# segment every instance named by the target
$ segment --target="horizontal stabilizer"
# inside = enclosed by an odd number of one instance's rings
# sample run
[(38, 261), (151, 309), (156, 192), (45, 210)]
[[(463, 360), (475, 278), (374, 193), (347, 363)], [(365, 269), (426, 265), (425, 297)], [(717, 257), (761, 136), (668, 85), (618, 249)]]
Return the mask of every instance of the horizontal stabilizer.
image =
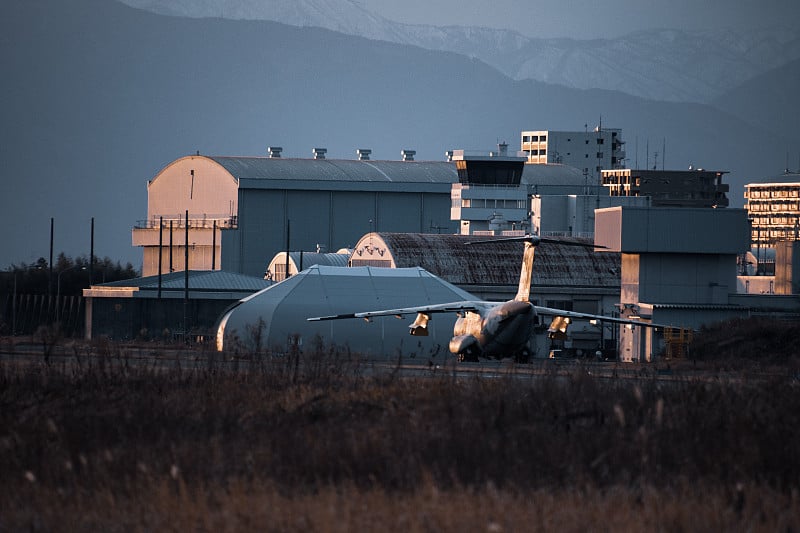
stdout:
[(603, 249), (607, 248), (606, 246), (596, 245), (593, 243), (589, 243), (577, 241), (544, 237), (529, 235), (510, 237), (503, 237), (492, 239), (485, 239), (465, 242), (466, 245), (475, 245), (495, 243), (506, 242), (526, 242), (531, 244), (536, 247), (541, 243), (557, 244), (571, 246), (576, 246), (588, 248), (598, 248)]

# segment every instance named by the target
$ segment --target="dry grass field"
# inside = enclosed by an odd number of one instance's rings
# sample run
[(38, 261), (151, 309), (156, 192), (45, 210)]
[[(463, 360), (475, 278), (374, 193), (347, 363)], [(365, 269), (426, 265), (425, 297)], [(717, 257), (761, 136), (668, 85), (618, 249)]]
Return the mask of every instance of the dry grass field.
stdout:
[(190, 367), (133, 364), (108, 345), (93, 345), (71, 358), (38, 363), (0, 362), (0, 531), (573, 531), (800, 531), (800, 393), (791, 346), (785, 360), (770, 360), (772, 373), (715, 373), (717, 359), (703, 378), (615, 379), (593, 377), (580, 363), (560, 375), (457, 378), (448, 373), (428, 378), (401, 378), (391, 373), (364, 376), (358, 361), (323, 349), (308, 356), (274, 357), (264, 354), (245, 358), (235, 366), (217, 364), (211, 355)]

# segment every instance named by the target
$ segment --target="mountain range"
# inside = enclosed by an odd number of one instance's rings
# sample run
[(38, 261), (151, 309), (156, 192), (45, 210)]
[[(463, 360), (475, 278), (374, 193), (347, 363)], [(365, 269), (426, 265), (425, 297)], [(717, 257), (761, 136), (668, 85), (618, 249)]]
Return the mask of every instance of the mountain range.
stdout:
[(48, 253), (50, 217), (55, 217), (55, 249), (73, 255), (88, 254), (90, 218), (96, 218), (96, 254), (139, 264), (142, 253), (130, 246), (130, 228), (147, 213), (146, 183), (166, 164), (186, 154), (263, 155), (269, 145), (283, 146), (285, 157), (310, 157), (313, 147), (328, 147), (328, 157), (355, 159), (355, 148), (371, 148), (373, 159), (399, 159), (401, 149), (416, 149), (417, 159), (443, 160), (446, 149), (492, 149), (499, 140), (516, 147), (522, 129), (580, 130), (601, 124), (622, 129), (631, 166), (644, 166), (658, 149), (659, 163), (671, 168), (701, 167), (729, 171), (731, 205), (742, 205), (742, 184), (781, 172), (789, 151), (798, 151), (797, 61), (777, 67), (715, 98), (711, 104), (658, 101), (611, 90), (581, 89), (531, 80), (516, 80), (476, 57), (355, 36), (316, 27), (298, 27), (270, 21), (166, 16), (130, 7), (112, 0), (7, 0), (0, 5), (0, 66), (6, 78), (0, 88), (0, 173), (4, 190), (0, 198), (0, 221), (5, 227), (0, 263), (32, 262)]
[(214, 17), (244, 20), (269, 20), (299, 27), (318, 27), (365, 38), (422, 47), (429, 50), (448, 51), (480, 59), (516, 81), (527, 79), (582, 89), (608, 89), (656, 100), (683, 102), (709, 102), (746, 81), (800, 58), (800, 30), (795, 26), (765, 28), (754, 26), (746, 31), (721, 30), (687, 31), (664, 29), (633, 32), (620, 38), (587, 40), (579, 38), (544, 39), (525, 36), (516, 31), (478, 27), (418, 25), (397, 23), (367, 10), (354, 0), (166, 0), (121, 0), (126, 4), (162, 14), (184, 17)]

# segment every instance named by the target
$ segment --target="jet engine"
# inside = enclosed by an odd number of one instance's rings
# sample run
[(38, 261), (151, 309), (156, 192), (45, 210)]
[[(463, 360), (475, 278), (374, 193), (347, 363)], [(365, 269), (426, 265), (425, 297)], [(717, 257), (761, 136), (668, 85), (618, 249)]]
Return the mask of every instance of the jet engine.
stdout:
[(454, 337), (450, 340), (449, 347), (450, 353), (458, 354), (461, 361), (477, 361), (481, 349), (477, 338), (471, 335), (459, 335)]

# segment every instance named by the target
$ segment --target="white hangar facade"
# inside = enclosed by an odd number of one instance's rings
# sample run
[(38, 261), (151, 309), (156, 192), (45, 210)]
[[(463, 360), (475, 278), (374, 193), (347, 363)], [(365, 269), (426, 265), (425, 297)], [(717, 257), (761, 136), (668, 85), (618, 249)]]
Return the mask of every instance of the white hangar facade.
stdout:
[(228, 157), (195, 155), (180, 158), (170, 163), (148, 182), (148, 210), (146, 219), (138, 222), (132, 232), (132, 244), (143, 248), (143, 276), (186, 269), (186, 261), (190, 270), (223, 270), (263, 277), (266, 261), (280, 251), (323, 248), (332, 249), (351, 246), (368, 231), (429, 232), (433, 228), (444, 233), (456, 233), (458, 223), (449, 219), (451, 185), (457, 181), (456, 167), (450, 162), (392, 161), (370, 160), (362, 153), (357, 160), (325, 159), (322, 151), (313, 159), (282, 158), (274, 150), (269, 157)]

